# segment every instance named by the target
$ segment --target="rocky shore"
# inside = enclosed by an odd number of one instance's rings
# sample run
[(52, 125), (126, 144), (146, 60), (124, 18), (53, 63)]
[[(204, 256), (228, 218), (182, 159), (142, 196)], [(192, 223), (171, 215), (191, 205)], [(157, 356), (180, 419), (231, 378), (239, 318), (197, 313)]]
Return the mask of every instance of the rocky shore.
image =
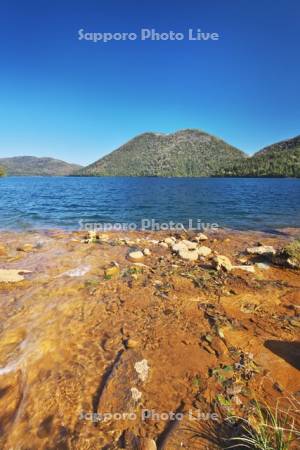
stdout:
[[(275, 234), (219, 230), (210, 234), (181, 232), (69, 233), (58, 230), (15, 233), (0, 232), (0, 448), (4, 450), (124, 449), (218, 449), (237, 444), (246, 432), (258, 433), (261, 427), (259, 408), (275, 410), (280, 406), (280, 420), (287, 416), (286, 429), (292, 428), (295, 439), (299, 430), (300, 366), (299, 330), (300, 326), (300, 230), (286, 229)], [(298, 448), (299, 442), (293, 441), (288, 448)]]

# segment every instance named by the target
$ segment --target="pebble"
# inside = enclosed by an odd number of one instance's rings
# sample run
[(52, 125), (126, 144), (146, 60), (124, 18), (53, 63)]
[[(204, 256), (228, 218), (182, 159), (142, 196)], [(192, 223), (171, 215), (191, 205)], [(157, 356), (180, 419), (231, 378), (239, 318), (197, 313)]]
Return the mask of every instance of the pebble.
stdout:
[(151, 251), (147, 248), (145, 248), (143, 252), (145, 256), (150, 256), (151, 255)]
[(140, 261), (144, 259), (144, 255), (142, 251), (133, 251), (129, 253), (128, 258), (131, 261), (135, 262)]
[(138, 449), (141, 450), (157, 450), (157, 448), (156, 444), (154, 440), (149, 438), (140, 438), (139, 443)]

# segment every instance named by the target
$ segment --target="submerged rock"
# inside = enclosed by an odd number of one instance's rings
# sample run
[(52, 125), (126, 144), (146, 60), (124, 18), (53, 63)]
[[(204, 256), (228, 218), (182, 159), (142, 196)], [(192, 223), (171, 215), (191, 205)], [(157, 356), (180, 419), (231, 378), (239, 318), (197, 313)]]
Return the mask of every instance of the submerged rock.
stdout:
[(13, 283), (17, 282), (22, 281), (24, 280), (24, 276), (21, 274), (31, 273), (31, 272), (27, 270), (17, 269), (0, 269), (0, 284), (1, 282), (8, 283)]

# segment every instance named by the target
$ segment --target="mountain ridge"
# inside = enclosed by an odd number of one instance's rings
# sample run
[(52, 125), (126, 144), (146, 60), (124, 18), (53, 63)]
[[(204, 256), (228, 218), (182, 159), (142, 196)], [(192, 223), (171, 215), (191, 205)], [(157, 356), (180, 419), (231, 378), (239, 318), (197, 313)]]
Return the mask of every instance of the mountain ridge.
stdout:
[(183, 129), (170, 134), (147, 132), (137, 135), (121, 146), (93, 163), (75, 173), (79, 176), (133, 176), (211, 176), (215, 171), (215, 167), (220, 167), (237, 160), (247, 157), (245, 153), (222, 140), (201, 130), (193, 129)]
[(238, 161), (231, 165), (224, 168), (219, 171), (218, 176), (229, 176), (233, 177), (237, 176), (242, 177), (287, 177), (300, 178), (300, 135), (297, 136), (277, 142), (263, 148), (242, 162)]
[(47, 157), (23, 156), (15, 156), (17, 157), (4, 158), (0, 158), (0, 164), (4, 169), (6, 175), (11, 176), (66, 176), (81, 168), (82, 166), (75, 164), (68, 163), (64, 161), (55, 158)]

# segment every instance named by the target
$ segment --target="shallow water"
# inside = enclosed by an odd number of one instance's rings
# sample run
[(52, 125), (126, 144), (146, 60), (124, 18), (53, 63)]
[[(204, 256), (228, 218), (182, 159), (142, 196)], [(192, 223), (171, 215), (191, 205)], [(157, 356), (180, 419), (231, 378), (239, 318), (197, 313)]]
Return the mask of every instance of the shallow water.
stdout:
[(300, 223), (300, 179), (200, 178), (149, 178), (107, 177), (93, 178), (7, 177), (0, 180), (0, 229), (21, 229), (58, 227), (76, 230), (80, 229), (81, 223), (129, 223), (141, 228), (143, 219), (153, 219), (159, 223), (169, 222), (182, 223), (187, 226), (190, 218), (193, 226), (197, 226), (197, 219), (200, 224), (215, 223), (219, 226), (240, 229), (271, 229), (287, 227), (298, 227)]

